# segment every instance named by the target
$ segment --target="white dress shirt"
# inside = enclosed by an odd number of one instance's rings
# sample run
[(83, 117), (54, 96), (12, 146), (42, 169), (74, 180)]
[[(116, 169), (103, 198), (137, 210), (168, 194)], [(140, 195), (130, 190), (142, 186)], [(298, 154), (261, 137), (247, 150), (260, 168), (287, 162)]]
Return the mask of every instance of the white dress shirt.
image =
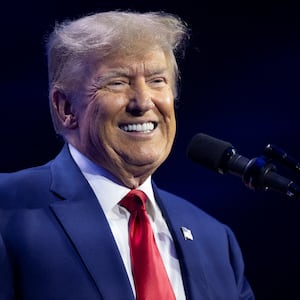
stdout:
[[(117, 203), (131, 190), (120, 184), (109, 172), (95, 164), (72, 146), (72, 145), (68, 145), (73, 158), (93, 190), (103, 210), (109, 224), (124, 263), (132, 288), (134, 295), (135, 291), (131, 267), (130, 254), (128, 235), (128, 224), (130, 213), (124, 208)], [(151, 176), (137, 189), (141, 190), (148, 196), (147, 209), (157, 245), (161, 255), (177, 300), (186, 300), (179, 263), (174, 245), (174, 243), (165, 221), (155, 200), (151, 182)]]

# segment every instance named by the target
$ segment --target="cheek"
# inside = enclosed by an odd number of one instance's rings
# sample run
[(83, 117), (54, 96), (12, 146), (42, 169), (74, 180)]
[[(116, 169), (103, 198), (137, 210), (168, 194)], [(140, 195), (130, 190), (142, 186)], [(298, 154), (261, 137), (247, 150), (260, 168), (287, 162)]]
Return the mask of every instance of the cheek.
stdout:
[[(93, 143), (95, 143), (97, 138), (98, 138), (101, 125), (104, 121), (106, 117), (106, 113), (102, 110), (101, 106), (94, 102), (92, 102), (85, 108), (85, 113), (81, 115), (80, 125), (82, 134), (85, 138), (85, 139), (89, 139), (93, 141)], [(86, 140), (85, 143), (87, 142)]]
[(175, 137), (177, 124), (176, 123), (176, 117), (174, 105), (174, 100), (172, 99), (168, 104), (166, 108), (167, 114), (167, 120), (169, 128), (170, 141), (171, 139), (172, 143)]
[(100, 123), (105, 123), (105, 121), (109, 119), (109, 118), (112, 114), (111, 110), (111, 106), (107, 103), (104, 100), (95, 98), (94, 100), (90, 102), (86, 108), (83, 122), (90, 124), (90, 126), (98, 128), (98, 126), (94, 126), (92, 125), (97, 125)]
[(160, 103), (159, 104), (159, 108), (162, 114), (167, 120), (170, 124), (172, 126), (174, 126), (175, 120), (175, 114), (174, 99), (170, 97), (167, 98), (166, 98)]
[(117, 99), (114, 99), (114, 101), (108, 101), (105, 99), (101, 99), (101, 102), (98, 98), (98, 100), (90, 104), (88, 108), (84, 117), (85, 119), (84, 121), (87, 125), (85, 130), (89, 132), (90, 137), (93, 141), (93, 143), (100, 143), (105, 142), (114, 138), (113, 132), (115, 125), (114, 121), (119, 112), (120, 108), (119, 108)]
[(93, 117), (93, 118), (97, 118), (105, 120), (112, 120), (126, 105), (126, 98), (124, 97), (113, 95), (107, 92), (102, 92), (101, 94), (97, 95), (93, 101), (89, 104), (88, 109), (89, 115)]
[(172, 145), (174, 141), (176, 133), (176, 121), (175, 114), (173, 114), (173, 118), (172, 116), (170, 120), (169, 131), (169, 140), (171, 144)]

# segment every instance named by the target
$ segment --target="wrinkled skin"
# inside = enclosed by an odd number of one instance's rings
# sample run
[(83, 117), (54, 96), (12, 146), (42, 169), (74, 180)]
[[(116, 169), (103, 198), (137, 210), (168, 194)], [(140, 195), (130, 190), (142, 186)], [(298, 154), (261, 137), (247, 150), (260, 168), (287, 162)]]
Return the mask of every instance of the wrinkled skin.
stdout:
[[(174, 108), (174, 79), (171, 66), (164, 52), (160, 50), (153, 50), (136, 57), (111, 56), (92, 66), (92, 70), (82, 84), (79, 101), (72, 101), (58, 93), (53, 92), (53, 103), (56, 111), (63, 125), (65, 139), (91, 160), (109, 171), (121, 182), (129, 188), (136, 188), (163, 163), (169, 154), (174, 140), (176, 129), (176, 124)], [(135, 127), (127, 125), (141, 124)]]

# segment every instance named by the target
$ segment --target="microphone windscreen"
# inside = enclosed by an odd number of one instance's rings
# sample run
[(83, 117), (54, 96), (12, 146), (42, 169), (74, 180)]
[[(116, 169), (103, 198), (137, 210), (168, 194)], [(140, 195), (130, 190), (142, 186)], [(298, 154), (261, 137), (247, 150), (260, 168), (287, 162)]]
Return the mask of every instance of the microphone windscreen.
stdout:
[(233, 146), (229, 143), (202, 133), (198, 133), (193, 137), (188, 146), (187, 151), (187, 155), (189, 159), (206, 167), (215, 171), (218, 171), (223, 162), (224, 157), (224, 153)]

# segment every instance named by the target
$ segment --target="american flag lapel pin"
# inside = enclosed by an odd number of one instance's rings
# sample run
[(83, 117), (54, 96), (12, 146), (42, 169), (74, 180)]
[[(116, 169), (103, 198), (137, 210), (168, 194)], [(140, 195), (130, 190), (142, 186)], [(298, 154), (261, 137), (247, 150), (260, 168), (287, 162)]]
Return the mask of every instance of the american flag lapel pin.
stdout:
[(182, 226), (181, 229), (183, 236), (185, 240), (193, 240), (193, 236), (191, 230), (187, 228)]

